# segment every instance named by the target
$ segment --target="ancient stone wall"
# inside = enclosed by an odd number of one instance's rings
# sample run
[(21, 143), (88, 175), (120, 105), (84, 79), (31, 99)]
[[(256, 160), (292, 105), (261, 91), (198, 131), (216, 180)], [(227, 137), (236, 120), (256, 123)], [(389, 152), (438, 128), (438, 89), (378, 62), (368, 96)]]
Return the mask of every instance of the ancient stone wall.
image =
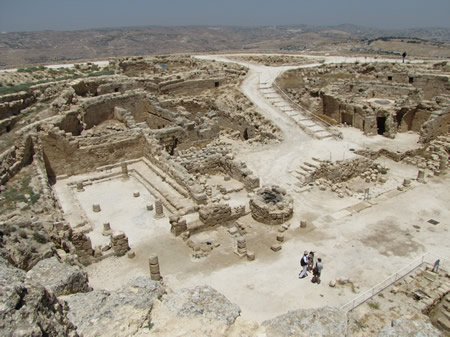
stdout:
[(244, 162), (239, 162), (229, 159), (223, 156), (220, 161), (224, 173), (227, 174), (238, 181), (242, 182), (247, 190), (250, 191), (260, 186), (260, 181), (258, 177), (254, 175), (252, 171), (248, 168)]
[(362, 173), (366, 171), (373, 166), (373, 161), (367, 158), (354, 158), (333, 163), (328, 161), (322, 161), (317, 169), (311, 173), (312, 180), (315, 180), (320, 178), (324, 178), (333, 182), (333, 183), (342, 182), (346, 181), (354, 177), (358, 176)]
[(21, 110), (22, 110), (36, 102), (36, 97), (30, 92), (20, 91), (22, 92), (0, 96), (0, 120), (19, 114)]
[(55, 121), (55, 125), (60, 129), (66, 132), (66, 133), (70, 133), (74, 136), (79, 136), (83, 130), (83, 126), (81, 123), (80, 119), (78, 117), (79, 113), (79, 109), (73, 109), (75, 110), (68, 111), (64, 116), (59, 118), (60, 119), (59, 121)]
[(34, 152), (34, 144), (33, 139), (31, 135), (24, 135), (16, 139), (15, 145), (0, 154), (0, 184), (4, 184), (11, 178), (20, 171), (21, 168), (30, 163), (31, 163)]
[(168, 153), (164, 151), (160, 145), (153, 139), (146, 136), (145, 138), (146, 146), (143, 147), (143, 155), (153, 164), (166, 173), (171, 177), (179, 184), (187, 190), (189, 194), (198, 204), (202, 204), (206, 202), (207, 198), (203, 188), (198, 184), (194, 182), (195, 180), (192, 174), (187, 171), (185, 167), (174, 161)]
[(399, 127), (399, 131), (405, 132), (408, 131), (412, 131), (419, 132), (423, 124), (430, 118), (431, 112), (426, 109), (421, 109), (416, 107), (409, 110), (403, 114)]
[(90, 129), (90, 128), (114, 117), (114, 107), (120, 107), (126, 109), (132, 113), (136, 123), (145, 122), (147, 118), (149, 107), (149, 103), (144, 92), (131, 92), (122, 95), (118, 93), (104, 95), (90, 99), (82, 104), (82, 120), (86, 125), (86, 129)]
[(442, 135), (447, 135), (450, 131), (450, 108), (446, 108), (446, 109), (438, 111), (433, 112), (430, 118), (427, 122), (423, 124), (420, 130), (420, 140), (422, 143), (426, 143)]
[(98, 144), (95, 144), (95, 139), (89, 139), (89, 146), (83, 147), (79, 147), (83, 140), (78, 140), (73, 137), (65, 137), (64, 132), (60, 131), (64, 134), (52, 132), (42, 136), (43, 150), (46, 162), (47, 172), (50, 177), (54, 177), (65, 174), (70, 175), (85, 173), (90, 171), (98, 167), (123, 161), (139, 158), (143, 156), (144, 139), (140, 133), (130, 134), (117, 140), (110, 136), (107, 140), (102, 137), (99, 138)]
[(178, 81), (175, 83), (164, 84), (162, 82), (160, 86), (160, 91), (163, 93), (177, 94), (180, 95), (186, 94), (190, 95), (197, 94), (202, 91), (206, 89), (210, 89), (218, 87), (222, 85), (224, 81), (224, 78), (218, 78), (214, 79), (198, 79), (194, 80)]
[(440, 95), (444, 93), (450, 93), (450, 84), (448, 76), (424, 75), (410, 75), (409, 78), (413, 80), (412, 85), (417, 88), (423, 89), (424, 99), (429, 100), (436, 96)]
[(199, 218), (202, 224), (198, 224), (194, 227), (192, 226), (188, 226), (190, 233), (193, 233), (204, 230), (209, 229), (218, 225), (224, 225), (230, 222), (238, 219), (245, 214), (245, 206), (237, 207), (232, 207), (228, 204), (217, 203), (213, 203), (205, 206), (200, 207), (199, 212)]

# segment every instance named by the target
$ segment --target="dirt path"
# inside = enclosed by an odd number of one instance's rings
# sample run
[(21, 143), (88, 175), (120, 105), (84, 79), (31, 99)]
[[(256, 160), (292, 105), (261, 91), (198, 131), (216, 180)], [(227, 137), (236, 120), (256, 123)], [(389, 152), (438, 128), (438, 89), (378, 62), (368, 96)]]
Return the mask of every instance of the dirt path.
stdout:
[(363, 137), (361, 132), (347, 129), (340, 129), (344, 134), (344, 140), (327, 139), (319, 140), (311, 137), (292, 121), (288, 115), (275, 108), (262, 94), (259, 89), (261, 83), (270, 86), (280, 74), (291, 69), (316, 67), (324, 63), (318, 63), (318, 59), (324, 60), (325, 64), (334, 63), (375, 62), (395, 62), (395, 60), (389, 59), (357, 57), (322, 56), (298, 55), (312, 59), (312, 63), (305, 65), (272, 67), (229, 59), (227, 56), (235, 56), (240, 54), (232, 54), (228, 55), (204, 55), (195, 57), (202, 59), (236, 63), (249, 68), (249, 73), (239, 89), (251, 100), (263, 115), (274, 123), (281, 129), (284, 139), (282, 143), (267, 146), (237, 147), (236, 152), (238, 158), (246, 162), (249, 168), (253, 170), (260, 178), (263, 183), (271, 183), (287, 185), (297, 182), (288, 172), (296, 168), (303, 162), (310, 161), (313, 156), (324, 160), (328, 159), (337, 160), (354, 156), (350, 149), (357, 149), (374, 145), (378, 147), (386, 146), (403, 147), (405, 143), (409, 143), (412, 148), (416, 146), (416, 137), (411, 135), (402, 135), (393, 140), (381, 136), (369, 137)]

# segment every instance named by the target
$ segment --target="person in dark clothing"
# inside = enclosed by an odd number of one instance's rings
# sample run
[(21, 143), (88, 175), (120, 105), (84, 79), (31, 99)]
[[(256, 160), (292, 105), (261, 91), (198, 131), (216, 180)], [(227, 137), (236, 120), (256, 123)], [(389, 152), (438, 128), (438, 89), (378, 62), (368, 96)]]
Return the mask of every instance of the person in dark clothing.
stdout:
[(320, 284), (321, 281), (320, 280), (321, 272), (323, 268), (323, 266), (321, 258), (318, 258), (318, 259), (313, 269), (313, 277), (311, 282), (315, 283)]

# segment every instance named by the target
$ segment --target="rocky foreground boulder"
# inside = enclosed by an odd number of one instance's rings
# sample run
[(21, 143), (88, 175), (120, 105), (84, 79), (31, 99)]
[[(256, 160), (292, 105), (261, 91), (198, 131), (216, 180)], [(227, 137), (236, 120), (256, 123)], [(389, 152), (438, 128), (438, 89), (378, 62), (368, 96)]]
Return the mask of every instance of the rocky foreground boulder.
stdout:
[[(236, 305), (230, 302), (225, 296), (208, 286), (198, 286), (194, 288), (181, 289), (168, 294), (163, 297), (162, 301), (157, 303), (154, 308), (151, 315), (151, 323), (146, 329), (142, 329), (136, 336), (156, 336), (160, 337), (183, 336), (200, 336), (204, 337), (229, 336), (252, 336), (255, 334), (241, 334), (242, 330), (249, 331), (254, 331), (254, 326), (247, 327), (245, 322), (239, 322), (237, 327), (235, 323), (241, 312), (240, 308)], [(234, 330), (236, 334), (229, 335)]]
[(25, 272), (12, 266), (5, 260), (0, 257), (0, 336), (7, 337), (34, 336), (32, 337), (47, 336), (67, 336), (74, 337), (78, 336), (75, 326), (67, 319), (67, 307), (64, 302), (58, 300), (54, 294), (48, 291), (41, 285), (32, 280), (26, 279)]
[(53, 292), (56, 296), (67, 295), (82, 292), (87, 292), (92, 290), (89, 286), (87, 273), (77, 266), (73, 266), (66, 264), (60, 262), (56, 256), (48, 259), (42, 260), (35, 265), (26, 275), (27, 278), (43, 285), (47, 289)]
[(136, 279), (127, 284), (116, 291), (96, 290), (86, 293), (79, 293), (65, 298), (70, 308), (68, 316), (71, 321), (77, 326), (77, 331), (85, 337), (96, 336), (130, 336), (134, 334), (141, 328), (149, 325), (151, 320), (150, 316), (153, 306), (154, 300), (162, 297), (166, 290), (160, 282), (153, 281), (148, 278), (143, 276)]
[(391, 326), (387, 326), (380, 330), (377, 337), (396, 337), (400, 336), (417, 337), (440, 337), (444, 335), (430, 323), (427, 323), (419, 321), (415, 321), (404, 319), (396, 319), (392, 321)]
[(327, 307), (316, 309), (303, 309), (289, 312), (285, 314), (264, 322), (262, 324), (266, 329), (266, 337), (322, 337), (347, 336), (347, 317), (346, 313), (337, 308)]

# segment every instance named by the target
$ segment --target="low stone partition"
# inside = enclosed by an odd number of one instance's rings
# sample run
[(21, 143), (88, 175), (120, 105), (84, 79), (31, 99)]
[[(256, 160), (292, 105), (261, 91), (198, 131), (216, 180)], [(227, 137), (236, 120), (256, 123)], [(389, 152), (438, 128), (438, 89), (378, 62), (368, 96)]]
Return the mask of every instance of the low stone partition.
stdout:
[(230, 205), (221, 203), (215, 203), (203, 206), (199, 209), (199, 221), (192, 223), (187, 224), (187, 228), (191, 234), (193, 233), (202, 231), (219, 225), (223, 225), (236, 220), (245, 215), (245, 206), (230, 207)]
[(256, 195), (250, 199), (250, 208), (252, 216), (256, 221), (271, 225), (278, 225), (293, 217), (293, 198), (287, 195), (285, 189), (275, 185), (267, 187), (263, 187), (256, 191)]
[(252, 191), (260, 186), (260, 182), (259, 177), (255, 176), (251, 170), (247, 168), (246, 164), (243, 162), (239, 162), (226, 158), (221, 160), (224, 173), (228, 174), (234, 179), (243, 183), (247, 191)]

